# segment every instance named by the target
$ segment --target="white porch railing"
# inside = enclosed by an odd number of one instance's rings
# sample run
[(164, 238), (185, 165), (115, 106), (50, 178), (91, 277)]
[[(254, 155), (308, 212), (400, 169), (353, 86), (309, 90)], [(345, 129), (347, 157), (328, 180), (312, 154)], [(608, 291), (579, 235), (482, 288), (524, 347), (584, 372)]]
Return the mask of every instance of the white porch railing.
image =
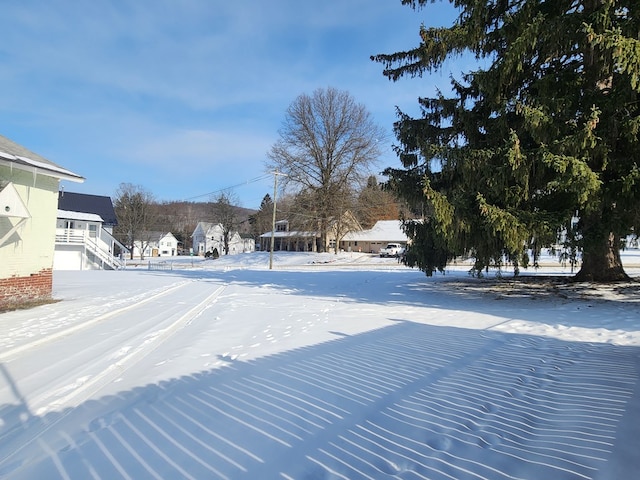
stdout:
[(69, 229), (56, 229), (56, 244), (62, 244), (81, 245), (86, 249), (84, 253), (89, 252), (95, 257), (95, 261), (103, 268), (119, 269), (125, 267), (125, 262), (116, 257), (110, 252), (107, 244), (97, 239), (97, 233), (85, 230)]

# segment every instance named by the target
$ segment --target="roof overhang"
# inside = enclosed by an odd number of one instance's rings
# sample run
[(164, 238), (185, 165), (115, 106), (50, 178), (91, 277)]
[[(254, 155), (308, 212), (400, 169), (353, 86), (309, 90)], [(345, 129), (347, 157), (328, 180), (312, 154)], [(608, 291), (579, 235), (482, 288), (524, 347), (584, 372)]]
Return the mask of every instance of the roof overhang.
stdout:
[(0, 164), (8, 167), (12, 169), (16, 169), (29, 172), (36, 174), (40, 174), (63, 180), (67, 180), (79, 183), (84, 182), (85, 178), (68, 170), (61, 167), (25, 157), (11, 154), (0, 151)]
[(58, 209), (57, 214), (57, 219), (73, 220), (86, 221), (93, 222), (104, 223), (103, 219), (99, 215), (90, 213), (76, 212)]

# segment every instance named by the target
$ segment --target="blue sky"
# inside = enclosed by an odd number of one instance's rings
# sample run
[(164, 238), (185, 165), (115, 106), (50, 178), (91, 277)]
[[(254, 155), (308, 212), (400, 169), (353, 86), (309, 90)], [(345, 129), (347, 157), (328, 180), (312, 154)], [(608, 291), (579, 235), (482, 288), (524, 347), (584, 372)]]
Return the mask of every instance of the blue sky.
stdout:
[(246, 0), (239, 2), (216, 0), (24, 0), (20, 1), (0, 0), (4, 17), (0, 45), (0, 134), (86, 178), (83, 184), (62, 182), (67, 191), (113, 196), (119, 184), (125, 182), (143, 186), (161, 201), (181, 200), (208, 201), (213, 192), (230, 189), (244, 208), (258, 208), (264, 195), (273, 191), (273, 179), (266, 176), (265, 155), (276, 141), (287, 108), (298, 95), (331, 86), (348, 92), (371, 112), (375, 121), (389, 133), (376, 172), (398, 163), (391, 149), (396, 106), (412, 114), (417, 112), (417, 97), (433, 94), (436, 87), (447, 88), (450, 74), (459, 75), (455, 62), (445, 71), (421, 78), (391, 82), (382, 75), (382, 66), (369, 60), (370, 55), (404, 50), (417, 46), (419, 25), (448, 25), (456, 16), (447, 2), (438, 2), (416, 12), (397, 0)]

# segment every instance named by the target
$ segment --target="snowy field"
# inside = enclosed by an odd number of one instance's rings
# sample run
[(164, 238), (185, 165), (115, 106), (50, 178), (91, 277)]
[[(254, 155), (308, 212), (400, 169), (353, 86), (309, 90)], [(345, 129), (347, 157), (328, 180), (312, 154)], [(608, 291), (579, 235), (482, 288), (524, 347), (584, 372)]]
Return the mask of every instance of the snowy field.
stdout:
[[(54, 272), (54, 296), (59, 302), (0, 316), (0, 478), (21, 479), (181, 479), (596, 479), (633, 479), (640, 470), (640, 283), (609, 286), (564, 283), (546, 275), (567, 276), (571, 273), (549, 261), (540, 272), (523, 272), (523, 279), (469, 278), (464, 264), (431, 278), (388, 259), (353, 253), (335, 255), (277, 253), (270, 271), (268, 253), (254, 253), (212, 260), (177, 256), (161, 264), (157, 258), (120, 271)], [(633, 249), (622, 256), (629, 275), (640, 278), (640, 253)]]

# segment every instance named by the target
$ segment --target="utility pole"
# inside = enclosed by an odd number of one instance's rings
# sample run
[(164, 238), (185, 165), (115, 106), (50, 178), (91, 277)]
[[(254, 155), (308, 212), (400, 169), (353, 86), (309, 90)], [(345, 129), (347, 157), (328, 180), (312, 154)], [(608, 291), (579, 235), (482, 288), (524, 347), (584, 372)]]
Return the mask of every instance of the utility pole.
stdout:
[(278, 175), (286, 176), (288, 175), (275, 171), (274, 172), (274, 182), (273, 203), (272, 226), (270, 246), (269, 269), (271, 270), (273, 267), (273, 256), (275, 241), (275, 234), (276, 212), (276, 207), (277, 185), (277, 179)]

